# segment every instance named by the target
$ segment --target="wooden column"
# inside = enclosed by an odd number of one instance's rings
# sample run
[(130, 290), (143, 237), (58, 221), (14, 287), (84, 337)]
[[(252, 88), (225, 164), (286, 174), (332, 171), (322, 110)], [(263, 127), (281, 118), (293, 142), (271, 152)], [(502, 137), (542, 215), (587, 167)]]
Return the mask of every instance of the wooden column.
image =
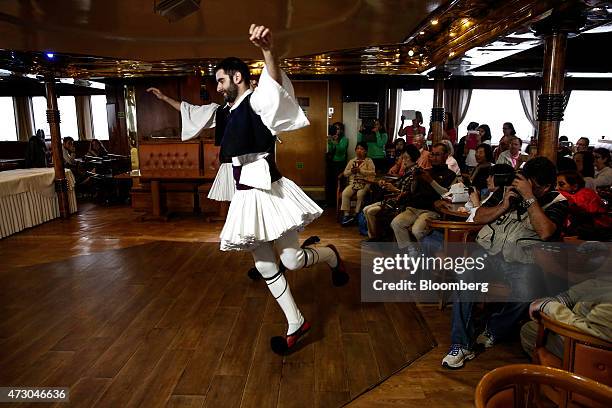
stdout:
[(434, 89), (433, 104), (431, 116), (431, 120), (432, 140), (433, 144), (440, 142), (443, 138), (444, 106), (444, 81), (449, 77), (450, 73), (447, 71), (440, 69), (436, 69), (429, 74), (429, 77), (434, 79)]
[(55, 89), (55, 82), (54, 78), (47, 78), (45, 82), (47, 105), (47, 120), (49, 124), (51, 136), (51, 143), (55, 175), (55, 188), (58, 198), (60, 212), (60, 216), (65, 219), (69, 218), (70, 214), (69, 207), (67, 182), (65, 174), (62, 147), (62, 143), (60, 129), (60, 116), (57, 104), (57, 97)]
[(560, 122), (563, 118), (564, 108), (564, 86), (565, 66), (567, 39), (567, 32), (559, 31), (554, 31), (545, 35), (543, 78), (542, 92), (538, 99), (537, 120), (539, 121), (538, 132), (538, 155), (546, 157), (555, 163), (557, 158), (558, 141)]

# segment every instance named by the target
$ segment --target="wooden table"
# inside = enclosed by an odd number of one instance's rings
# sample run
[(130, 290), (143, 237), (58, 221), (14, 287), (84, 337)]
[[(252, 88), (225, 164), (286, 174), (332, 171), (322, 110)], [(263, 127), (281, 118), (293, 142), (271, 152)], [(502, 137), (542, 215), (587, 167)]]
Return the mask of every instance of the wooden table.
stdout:
[(469, 216), (470, 212), (459, 211), (460, 207), (464, 207), (465, 203), (451, 203), (445, 200), (441, 200), (434, 201), (434, 209), (442, 215), (442, 219), (445, 220), (450, 218), (454, 218), (462, 220), (466, 220)]
[(193, 185), (194, 199), (194, 212), (198, 213), (200, 209), (198, 187), (202, 185), (213, 181), (215, 179), (205, 175), (179, 176), (168, 176), (140, 175), (140, 182), (150, 182), (151, 195), (152, 201), (152, 212), (151, 216), (144, 216), (140, 218), (143, 220), (150, 219), (163, 220), (167, 220), (169, 215), (162, 213), (161, 192), (161, 188), (162, 184), (177, 183), (185, 183)]

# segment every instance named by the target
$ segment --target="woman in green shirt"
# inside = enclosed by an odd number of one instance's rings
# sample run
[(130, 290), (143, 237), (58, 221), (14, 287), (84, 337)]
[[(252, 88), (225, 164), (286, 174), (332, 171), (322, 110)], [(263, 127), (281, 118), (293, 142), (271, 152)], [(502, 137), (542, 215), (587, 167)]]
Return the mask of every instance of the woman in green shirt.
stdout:
[(369, 119), (364, 119), (360, 131), (357, 136), (357, 142), (366, 142), (368, 146), (368, 155), (374, 162), (376, 169), (383, 172), (387, 172), (387, 164), (385, 158), (385, 148), (388, 138), (387, 133), (381, 125), (379, 120), (377, 119), (373, 121)]
[(327, 161), (326, 188), (326, 200), (329, 206), (336, 206), (336, 198), (337, 178), (339, 174), (343, 172), (347, 162), (348, 139), (344, 136), (344, 125), (340, 122), (334, 122), (329, 128), (327, 146), (326, 163)]

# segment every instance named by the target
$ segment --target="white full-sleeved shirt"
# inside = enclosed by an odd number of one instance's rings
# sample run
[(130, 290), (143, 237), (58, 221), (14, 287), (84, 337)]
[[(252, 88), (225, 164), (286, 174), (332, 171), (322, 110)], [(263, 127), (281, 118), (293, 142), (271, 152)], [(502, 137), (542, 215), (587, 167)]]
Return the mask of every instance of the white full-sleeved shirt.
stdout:
[[(235, 101), (230, 110), (230, 114), (235, 109), (250, 95), (250, 105), (254, 112), (259, 115), (263, 123), (274, 136), (280, 132), (296, 130), (309, 125), (309, 122), (296, 100), (293, 87), (285, 73), (281, 71), (282, 85), (271, 77), (266, 67), (264, 67), (261, 74), (258, 87), (253, 91), (249, 89)], [(240, 178), (240, 183), (254, 187), (268, 190), (271, 186), (270, 176), (268, 163), (264, 159), (270, 153), (264, 152), (253, 152), (237, 157), (232, 157), (232, 165), (243, 166)], [(216, 111), (219, 105), (215, 103), (198, 106), (181, 101), (182, 140), (187, 140), (197, 136), (202, 129), (211, 128), (215, 126)]]
[[(258, 86), (254, 91), (248, 90), (238, 98), (230, 109), (230, 112), (237, 108), (248, 95), (252, 93), (250, 104), (253, 111), (261, 117), (263, 123), (274, 135), (284, 131), (296, 130), (309, 125), (309, 122), (296, 100), (293, 87), (285, 73), (281, 71), (282, 85), (270, 77), (267, 67), (263, 67)], [(183, 141), (196, 137), (202, 130), (215, 127), (215, 114), (219, 105), (215, 103), (204, 105), (192, 105), (183, 101), (180, 107), (182, 126), (181, 137)]]

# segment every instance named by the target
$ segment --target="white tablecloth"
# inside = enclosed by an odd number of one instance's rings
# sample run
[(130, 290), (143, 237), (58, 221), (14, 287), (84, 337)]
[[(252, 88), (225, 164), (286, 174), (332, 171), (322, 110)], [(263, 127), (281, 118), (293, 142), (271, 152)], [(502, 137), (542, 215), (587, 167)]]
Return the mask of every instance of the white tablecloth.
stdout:
[[(32, 169), (22, 169), (0, 172), (0, 239), (27, 228), (35, 226), (60, 216), (58, 199), (54, 188), (54, 168), (36, 168)], [(66, 174), (68, 185), (68, 196), (70, 213), (77, 212), (77, 206), (74, 188), (75, 180), (71, 171), (67, 169)]]

